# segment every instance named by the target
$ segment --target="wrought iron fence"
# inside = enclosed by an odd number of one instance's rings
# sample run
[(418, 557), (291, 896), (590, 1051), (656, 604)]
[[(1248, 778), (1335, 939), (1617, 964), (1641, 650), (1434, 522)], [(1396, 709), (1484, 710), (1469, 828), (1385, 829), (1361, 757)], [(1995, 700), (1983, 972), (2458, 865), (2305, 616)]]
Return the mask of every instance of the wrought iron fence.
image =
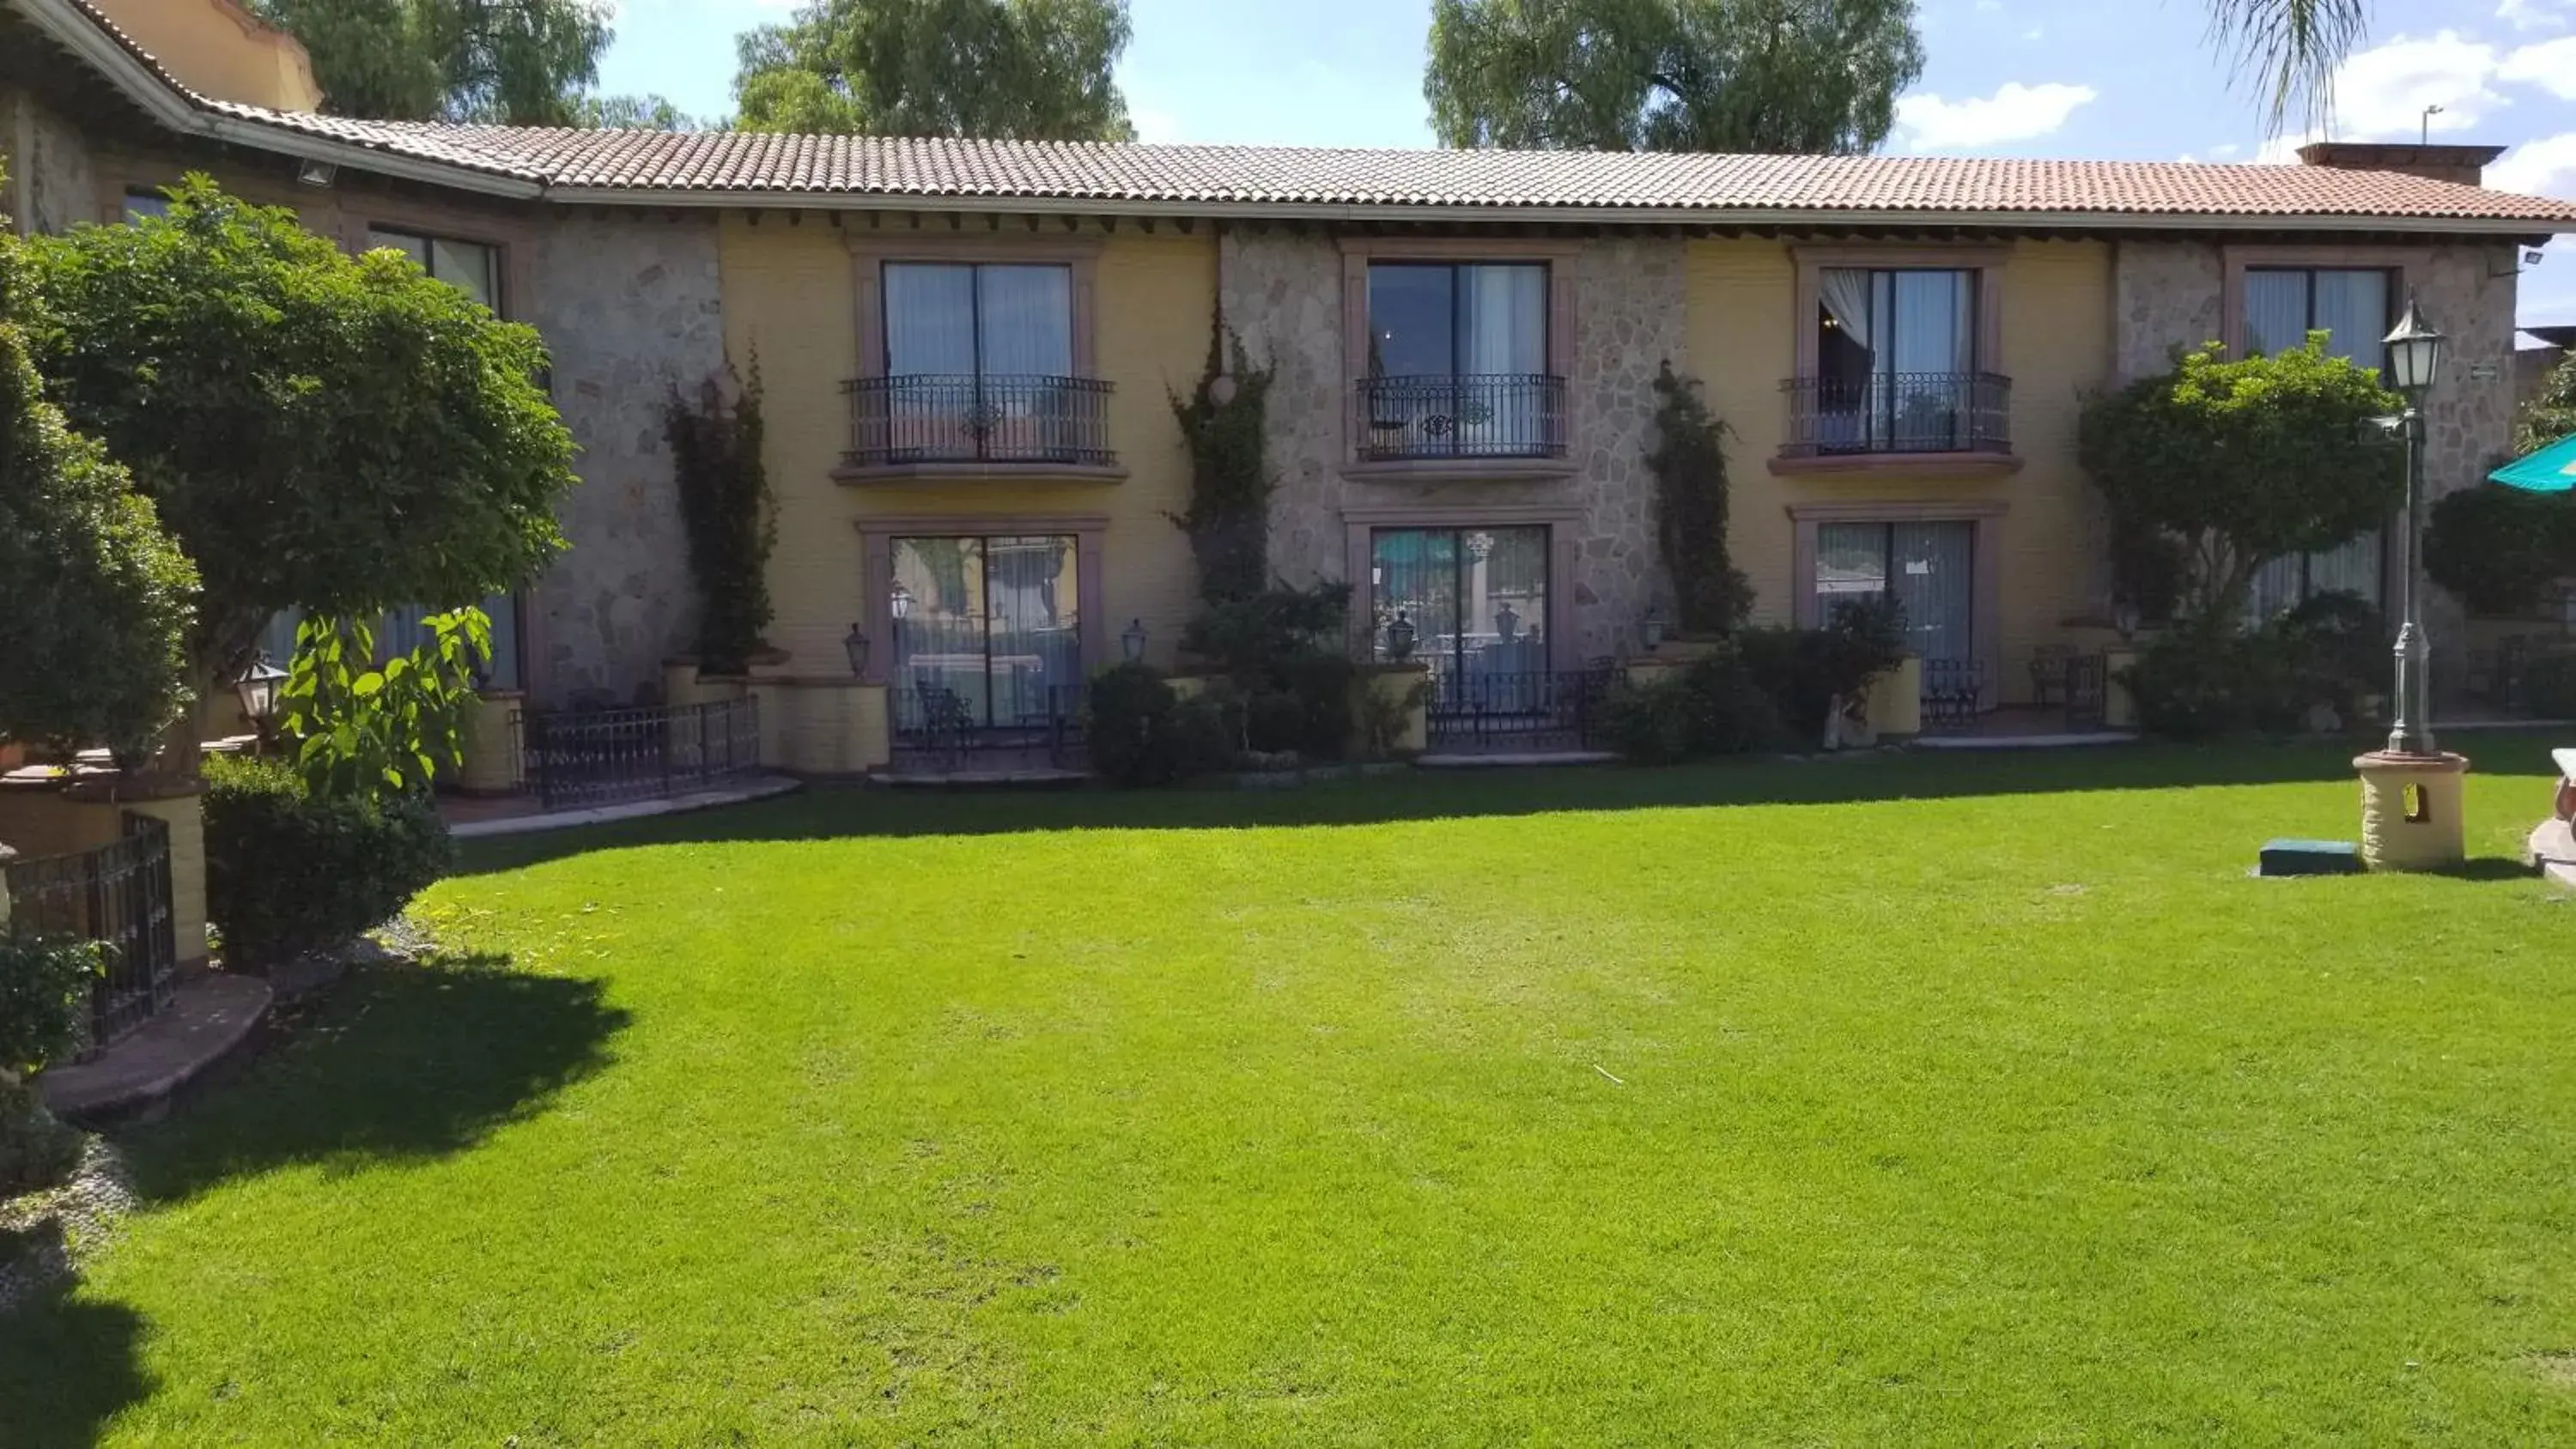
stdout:
[(1107, 439), (1107, 401), (1114, 388), (1108, 381), (1067, 376), (984, 374), (958, 375), (911, 375), (850, 380), (843, 387), (851, 402), (851, 442), (844, 461), (855, 467), (931, 462), (1051, 463), (1106, 467), (1117, 461)]
[(759, 725), (756, 699), (745, 698), (691, 705), (520, 714), (513, 719), (520, 743), (524, 779), (547, 809), (663, 797), (752, 775), (759, 769)]
[(1538, 751), (1594, 748), (1600, 704), (1613, 678), (1609, 668), (1574, 671), (1490, 672), (1473, 671), (1435, 672), (1427, 705), (1427, 746), (1434, 751)]
[(956, 770), (972, 763), (993, 768), (1016, 766), (1079, 769), (1084, 758), (1081, 716), (1084, 686), (1071, 684), (1047, 684), (1030, 709), (995, 717), (959, 689), (934, 679), (919, 679), (891, 691), (893, 743), (897, 768)]
[(122, 839), (78, 854), (13, 861), (6, 866), (9, 922), (15, 929), (85, 938), (104, 944), (107, 970), (92, 986), (90, 1050), (95, 1053), (175, 1001), (177, 962), (168, 825), (157, 818), (131, 813), (124, 815)]
[(1982, 710), (1985, 685), (1984, 665), (1974, 660), (1926, 658), (1923, 662), (1921, 697), (1922, 722), (1926, 730), (1963, 727), (1974, 722)]
[(1781, 384), (1790, 401), (1790, 434), (1783, 450), (1788, 456), (1929, 452), (2009, 452), (2009, 378), (1989, 373), (1893, 373), (1856, 380), (1793, 378)]
[(1537, 374), (1365, 377), (1358, 381), (1359, 449), (1364, 461), (1462, 457), (1503, 458), (1563, 457), (1567, 449), (1565, 379)]

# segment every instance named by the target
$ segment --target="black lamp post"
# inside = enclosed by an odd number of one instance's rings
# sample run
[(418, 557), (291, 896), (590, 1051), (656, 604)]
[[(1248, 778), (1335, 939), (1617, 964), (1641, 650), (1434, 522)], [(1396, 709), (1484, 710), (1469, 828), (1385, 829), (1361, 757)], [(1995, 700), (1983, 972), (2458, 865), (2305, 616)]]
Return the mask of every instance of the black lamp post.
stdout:
[(2401, 625), (2395, 648), (2396, 675), (2395, 714), (2387, 748), (2392, 754), (2429, 756), (2439, 753), (2430, 723), (2427, 666), (2428, 642), (2422, 624), (2422, 542), (2425, 529), (2424, 400), (2440, 375), (2446, 338), (2423, 318), (2411, 293), (2404, 314), (2386, 339), (2390, 381), (2407, 402), (2398, 419), (2406, 454), (2406, 499), (2402, 522)]

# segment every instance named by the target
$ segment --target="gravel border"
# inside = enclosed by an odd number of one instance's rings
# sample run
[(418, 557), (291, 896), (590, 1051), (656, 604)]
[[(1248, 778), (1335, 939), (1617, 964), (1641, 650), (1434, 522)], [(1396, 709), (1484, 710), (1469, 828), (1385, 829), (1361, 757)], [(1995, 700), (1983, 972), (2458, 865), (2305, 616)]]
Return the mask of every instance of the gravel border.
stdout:
[(137, 1207), (125, 1160), (104, 1137), (90, 1135), (71, 1178), (55, 1187), (0, 1202), (0, 1230), (26, 1235), (13, 1254), (0, 1261), (0, 1314), (9, 1312), (76, 1278), (80, 1264), (95, 1254), (110, 1238), (118, 1222)]

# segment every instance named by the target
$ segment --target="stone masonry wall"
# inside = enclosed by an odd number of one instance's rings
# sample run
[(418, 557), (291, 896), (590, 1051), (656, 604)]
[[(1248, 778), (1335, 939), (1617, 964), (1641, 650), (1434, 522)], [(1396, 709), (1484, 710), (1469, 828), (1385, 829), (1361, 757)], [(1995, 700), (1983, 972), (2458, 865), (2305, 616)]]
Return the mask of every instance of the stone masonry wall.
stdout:
[(535, 321), (553, 354), (553, 397), (582, 451), (574, 466), (582, 480), (558, 507), (560, 525), (573, 546), (530, 594), (530, 690), (539, 706), (561, 707), (576, 689), (604, 689), (624, 703), (658, 675), (664, 657), (687, 650), (695, 609), (671, 463), (663, 435), (662, 407), (674, 383), (691, 390), (725, 365), (715, 226), (706, 220), (640, 220), (606, 212), (566, 211), (541, 236), (534, 260)]
[(12, 218), (16, 231), (59, 234), (78, 222), (99, 220), (98, 183), (89, 150), (77, 129), (23, 93), (0, 92), (0, 154), (22, 149), (27, 153), (0, 155), (0, 167), (8, 171), (8, 184), (0, 192), (0, 211), (14, 211), (23, 206), (25, 215)]
[(1686, 356), (1683, 242), (1658, 239), (1619, 239), (1588, 244), (1571, 262), (1575, 327), (1569, 394), (1575, 445), (1575, 477), (1551, 481), (1358, 481), (1343, 477), (1344, 356), (1341, 253), (1329, 237), (1232, 233), (1220, 258), (1220, 290), (1226, 317), (1240, 332), (1253, 357), (1275, 368), (1269, 460), (1281, 484), (1272, 509), (1272, 569), (1296, 584), (1343, 577), (1346, 571), (1344, 508), (1406, 506), (1454, 512), (1463, 527), (1492, 505), (1554, 504), (1575, 506), (1575, 577), (1551, 585), (1571, 592), (1577, 657), (1604, 656), (1635, 640), (1636, 625), (1656, 592), (1652, 483), (1642, 459), (1652, 440), (1653, 377), (1666, 358), (1681, 368)]

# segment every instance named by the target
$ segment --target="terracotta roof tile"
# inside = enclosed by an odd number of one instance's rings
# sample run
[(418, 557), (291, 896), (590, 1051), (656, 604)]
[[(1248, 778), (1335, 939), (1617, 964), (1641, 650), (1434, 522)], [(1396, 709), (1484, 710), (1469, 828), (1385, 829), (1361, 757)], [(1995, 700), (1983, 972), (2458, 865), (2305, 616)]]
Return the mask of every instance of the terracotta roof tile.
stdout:
[(2155, 216), (2528, 223), (2533, 231), (2576, 230), (2576, 204), (2374, 171), (2315, 166), (1999, 159), (1345, 149), (992, 141), (733, 132), (671, 133), (384, 122), (275, 111), (209, 99), (188, 90), (84, 0), (72, 3), (144, 62), (166, 85), (209, 113), (388, 153), (570, 190), (941, 200), (1047, 200), (1084, 203), (1361, 208), (1406, 207), (1689, 211), (2058, 215), (2104, 219)]
[(935, 199), (1041, 199), (1090, 202), (1293, 206), (1972, 213), (2467, 219), (2576, 227), (2576, 205), (2385, 172), (2309, 166), (2001, 159), (1345, 149), (1040, 142), (799, 135), (753, 132), (665, 133), (355, 121), (214, 103), (221, 111), (372, 148), (543, 181), (557, 188)]

